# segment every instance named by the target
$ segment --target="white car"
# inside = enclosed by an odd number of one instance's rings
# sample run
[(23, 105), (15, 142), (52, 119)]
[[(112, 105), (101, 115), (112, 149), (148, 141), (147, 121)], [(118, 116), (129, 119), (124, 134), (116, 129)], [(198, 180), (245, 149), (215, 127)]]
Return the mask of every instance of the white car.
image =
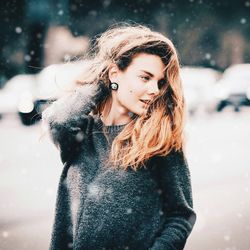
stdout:
[[(4, 88), (0, 90), (0, 114), (4, 115), (6, 114), (12, 113), (16, 113), (20, 110), (19, 109), (23, 110), (23, 101), (27, 100), (32, 99), (33, 86), (36, 80), (36, 75), (22, 74), (21, 75), (17, 75), (12, 78), (5, 84)], [(26, 107), (30, 110), (28, 111), (32, 110), (32, 107)]]
[(233, 106), (235, 112), (240, 111), (240, 106), (250, 106), (250, 64), (237, 64), (232, 66), (225, 70), (222, 77), (218, 82), (216, 89), (216, 93), (218, 101), (217, 111), (221, 111), (227, 106)]
[(214, 87), (216, 83), (221, 76), (221, 73), (218, 71), (210, 68), (198, 67), (192, 67), (186, 66), (181, 68), (180, 75), (181, 73), (182, 84), (184, 92), (184, 95), (186, 102), (188, 110), (191, 115), (197, 112), (202, 111), (209, 112), (213, 111), (216, 104), (214, 93)]
[(41, 118), (41, 113), (46, 106), (60, 97), (73, 88), (75, 84), (75, 80), (79, 78), (85, 65), (83, 61), (74, 63), (56, 64), (47, 67), (37, 74), (32, 75), (28, 74), (24, 74), (15, 76), (8, 81), (0, 92), (0, 114), (4, 115), (10, 113), (19, 113), (22, 123), (26, 125), (31, 125)]

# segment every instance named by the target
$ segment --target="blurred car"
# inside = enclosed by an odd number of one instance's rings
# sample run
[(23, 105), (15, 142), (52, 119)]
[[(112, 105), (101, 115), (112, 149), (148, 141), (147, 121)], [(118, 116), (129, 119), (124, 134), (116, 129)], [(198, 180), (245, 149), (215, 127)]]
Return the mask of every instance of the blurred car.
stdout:
[(5, 115), (9, 114), (24, 113), (30, 113), (31, 116), (35, 115), (33, 109), (33, 104), (31, 104), (32, 95), (34, 82), (36, 81), (36, 76), (27, 74), (28, 75), (22, 74), (20, 75), (14, 76), (14, 77), (10, 79), (0, 91), (0, 113), (2, 117), (2, 119)]
[(180, 74), (181, 76), (183, 89), (187, 107), (189, 114), (194, 115), (195, 113), (200, 111), (211, 112), (213, 111), (216, 104), (214, 93), (214, 87), (216, 83), (221, 76), (221, 73), (218, 71), (210, 68), (198, 67), (192, 67), (186, 66), (181, 68)]
[(216, 93), (218, 101), (217, 108), (216, 108), (218, 112), (222, 111), (225, 107), (229, 106), (233, 106), (234, 111), (239, 112), (241, 106), (250, 106), (250, 64), (237, 64), (232, 66), (225, 70), (222, 77), (218, 82), (216, 89)]
[(0, 113), (4, 117), (5, 114), (16, 113), (20, 116), (21, 122), (25, 125), (32, 125), (41, 119), (41, 113), (48, 105), (73, 88), (76, 82), (75, 80), (80, 76), (85, 63), (81, 62), (62, 64), (55, 64), (47, 67), (37, 74), (33, 75), (24, 74), (15, 76), (5, 83), (5, 87), (0, 92)]

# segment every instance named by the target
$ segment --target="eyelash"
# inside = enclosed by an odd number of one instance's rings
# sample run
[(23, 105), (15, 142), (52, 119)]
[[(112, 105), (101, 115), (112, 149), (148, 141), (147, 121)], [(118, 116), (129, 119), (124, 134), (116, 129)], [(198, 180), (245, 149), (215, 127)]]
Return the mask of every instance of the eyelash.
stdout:
[[(165, 80), (161, 80), (160, 82), (159, 80), (158, 86), (159, 84), (159, 88), (161, 88), (165, 85), (166, 81)], [(142, 78), (145, 83), (147, 81), (150, 80), (150, 77), (148, 76), (140, 76), (141, 80)]]
[(145, 81), (148, 81), (150, 78), (151, 77), (145, 76), (141, 76), (139, 77)]

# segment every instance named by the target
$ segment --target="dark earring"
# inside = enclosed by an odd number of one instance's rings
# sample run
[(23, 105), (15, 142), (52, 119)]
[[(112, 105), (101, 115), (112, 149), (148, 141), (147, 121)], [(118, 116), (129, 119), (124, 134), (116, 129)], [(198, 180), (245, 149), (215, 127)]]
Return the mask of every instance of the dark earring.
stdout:
[(109, 88), (113, 90), (117, 90), (118, 88), (118, 84), (114, 82), (113, 83), (111, 82), (110, 81)]

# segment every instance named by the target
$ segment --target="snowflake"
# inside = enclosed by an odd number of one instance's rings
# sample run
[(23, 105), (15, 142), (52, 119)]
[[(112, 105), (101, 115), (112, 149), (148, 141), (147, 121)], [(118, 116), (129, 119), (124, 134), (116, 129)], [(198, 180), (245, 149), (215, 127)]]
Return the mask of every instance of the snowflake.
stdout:
[(22, 31), (21, 27), (16, 27), (15, 29), (16, 33), (20, 34)]
[(3, 231), (2, 234), (3, 237), (6, 238), (9, 236), (9, 232), (5, 231)]
[(210, 63), (210, 65), (215, 66), (216, 64), (217, 63), (213, 60), (211, 60)]
[(103, 192), (103, 189), (99, 187), (100, 186), (94, 184), (90, 184), (88, 187), (89, 195), (97, 199), (98, 199), (102, 196)]
[(103, 6), (104, 8), (108, 7), (111, 3), (111, 0), (104, 0), (103, 2)]
[(210, 58), (211, 60), (211, 54), (210, 53), (206, 53), (205, 56), (205, 58), (209, 60)]
[(95, 10), (91, 10), (90, 12), (89, 10), (89, 15), (94, 16), (94, 17), (97, 16), (98, 12)]
[(79, 142), (83, 141), (84, 137), (84, 133), (81, 131), (79, 131), (76, 135), (76, 140)]
[(246, 7), (250, 7), (250, 1), (246, 1), (245, 4)]
[(230, 236), (228, 235), (224, 235), (224, 239), (225, 241), (229, 241), (230, 240)]
[(158, 194), (161, 194), (162, 192), (161, 188), (160, 190), (159, 188), (157, 191)]
[(132, 213), (132, 209), (130, 208), (129, 207), (126, 211), (127, 214), (131, 214)]
[(31, 56), (29, 55), (25, 55), (24, 58), (24, 60), (28, 62), (31, 61)]
[(246, 18), (241, 18), (240, 22), (241, 24), (245, 24), (247, 22)]
[(59, 10), (58, 13), (58, 15), (62, 16), (64, 14), (63, 10)]
[(71, 243), (68, 243), (68, 248), (73, 248), (73, 243), (69, 242)]

